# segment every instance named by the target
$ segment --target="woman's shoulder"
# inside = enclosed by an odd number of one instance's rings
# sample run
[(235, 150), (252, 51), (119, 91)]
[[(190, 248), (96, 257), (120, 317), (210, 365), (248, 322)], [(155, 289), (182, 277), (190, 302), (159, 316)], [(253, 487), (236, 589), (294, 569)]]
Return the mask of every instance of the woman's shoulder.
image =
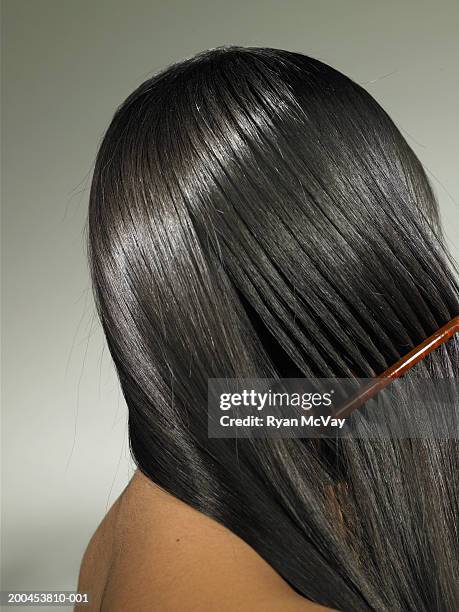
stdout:
[[(103, 594), (108, 580), (109, 572), (113, 556), (113, 551), (116, 538), (116, 530), (118, 514), (124, 494), (126, 489), (114, 503), (99, 525), (88, 543), (81, 562), (78, 583), (78, 590), (81, 592), (88, 592), (90, 595), (90, 606), (80, 607), (87, 612), (100, 609)], [(74, 609), (79, 610), (78, 606)]]
[(82, 561), (78, 589), (91, 593), (93, 603), (89, 609), (114, 612), (131, 610), (167, 612), (180, 610), (195, 611), (217, 611), (309, 612), (317, 612), (326, 610), (302, 598), (248, 545), (229, 530), (162, 490), (137, 471), (128, 486), (112, 507), (92, 537)]

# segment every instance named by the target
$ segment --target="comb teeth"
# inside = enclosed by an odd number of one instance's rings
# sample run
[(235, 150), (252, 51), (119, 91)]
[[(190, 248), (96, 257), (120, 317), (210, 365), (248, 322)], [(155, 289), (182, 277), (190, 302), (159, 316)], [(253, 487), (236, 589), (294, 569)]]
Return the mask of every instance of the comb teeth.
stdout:
[(403, 375), (411, 368), (422, 360), (428, 355), (459, 332), (459, 316), (456, 316), (399, 360), (367, 384), (362, 387), (358, 392), (334, 412), (334, 417), (346, 418), (353, 412), (391, 383), (395, 379)]

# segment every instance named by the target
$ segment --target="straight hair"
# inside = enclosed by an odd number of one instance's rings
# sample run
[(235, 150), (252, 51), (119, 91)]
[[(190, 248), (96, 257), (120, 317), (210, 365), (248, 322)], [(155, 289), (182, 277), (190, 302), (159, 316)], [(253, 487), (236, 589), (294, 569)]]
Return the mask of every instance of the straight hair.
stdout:
[[(422, 165), (386, 112), (361, 86), (328, 65), (303, 54), (269, 48), (229, 46), (209, 50), (172, 65), (141, 84), (116, 111), (98, 151), (91, 187), (88, 226), (89, 259), (97, 308), (128, 408), (130, 445), (137, 467), (154, 483), (241, 537), (303, 597), (341, 611), (455, 611), (459, 608), (458, 455), (456, 439), (346, 439), (334, 441), (303, 439), (211, 439), (207, 433), (207, 384), (209, 378), (374, 377), (459, 313), (457, 276), (441, 235), (437, 202)], [(459, 343), (453, 338), (416, 366), (405, 377), (458, 377)], [(395, 409), (400, 420), (410, 420), (410, 398), (402, 398)], [(367, 426), (371, 429), (371, 410), (367, 411)]]

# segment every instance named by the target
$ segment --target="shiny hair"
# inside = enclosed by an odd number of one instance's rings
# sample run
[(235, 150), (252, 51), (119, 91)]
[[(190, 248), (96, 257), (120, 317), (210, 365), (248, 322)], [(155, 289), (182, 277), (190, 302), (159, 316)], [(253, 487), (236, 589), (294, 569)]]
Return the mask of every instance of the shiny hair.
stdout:
[[(227, 527), (254, 548), (297, 592), (313, 601), (345, 611), (454, 611), (459, 607), (457, 441), (452, 439), (346, 439), (331, 443), (302, 439), (212, 439), (207, 436), (207, 384), (209, 378), (286, 377), (371, 377), (380, 373), (459, 312), (459, 293), (455, 273), (440, 232), (437, 202), (421, 164), (386, 112), (362, 87), (328, 65), (301, 54), (278, 49), (228, 46), (209, 50), (172, 65), (139, 86), (116, 111), (98, 152), (91, 188), (89, 212), (89, 255), (96, 304), (129, 410), (129, 431), (132, 454), (141, 471), (166, 491)], [(458, 377), (458, 340), (451, 340), (411, 370), (407, 376)], [(398, 410), (404, 419), (409, 408), (402, 402)]]

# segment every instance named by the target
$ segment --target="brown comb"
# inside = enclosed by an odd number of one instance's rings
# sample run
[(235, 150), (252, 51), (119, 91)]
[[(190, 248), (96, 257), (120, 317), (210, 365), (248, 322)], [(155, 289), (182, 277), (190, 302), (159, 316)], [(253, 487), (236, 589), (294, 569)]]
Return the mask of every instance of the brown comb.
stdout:
[(456, 316), (446, 324), (400, 359), (381, 374), (372, 379), (368, 384), (363, 386), (357, 393), (343, 404), (332, 416), (344, 419), (388, 385), (395, 379), (403, 375), (412, 367), (441, 345), (447, 341), (459, 331), (459, 316)]

